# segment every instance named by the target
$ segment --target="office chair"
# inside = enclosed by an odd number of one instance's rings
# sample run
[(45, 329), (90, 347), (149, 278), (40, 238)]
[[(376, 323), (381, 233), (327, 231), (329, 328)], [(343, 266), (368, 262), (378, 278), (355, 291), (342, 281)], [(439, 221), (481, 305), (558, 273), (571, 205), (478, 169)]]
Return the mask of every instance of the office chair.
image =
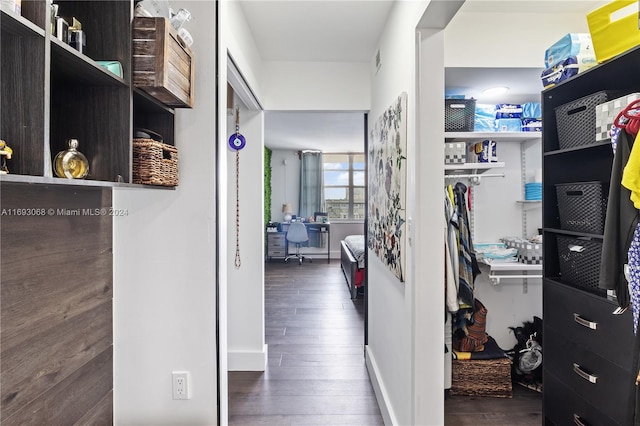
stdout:
[[(305, 258), (305, 256), (300, 255), (300, 248), (301, 244), (309, 240), (307, 230), (305, 225), (301, 222), (292, 222), (289, 226), (286, 234), (286, 238), (288, 242), (295, 243), (296, 249), (296, 253), (293, 255), (289, 255), (284, 259), (286, 263), (290, 258), (298, 258), (300, 266)], [(310, 257), (308, 261), (311, 261)]]

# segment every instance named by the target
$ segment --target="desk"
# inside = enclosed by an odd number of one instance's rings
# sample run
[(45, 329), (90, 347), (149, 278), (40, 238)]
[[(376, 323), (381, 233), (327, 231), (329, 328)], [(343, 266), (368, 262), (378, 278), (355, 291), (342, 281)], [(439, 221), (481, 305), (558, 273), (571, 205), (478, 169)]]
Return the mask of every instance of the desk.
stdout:
[[(267, 232), (267, 256), (269, 260), (274, 257), (285, 257), (289, 255), (289, 245), (286, 239), (286, 232), (290, 223), (281, 223), (278, 232)], [(330, 263), (330, 223), (310, 222), (304, 222), (311, 241), (313, 239), (312, 235), (326, 236), (326, 254), (328, 263)], [(316, 254), (320, 254), (324, 255), (324, 251), (320, 252), (303, 252), (306, 246), (301, 246), (301, 254), (309, 257)]]

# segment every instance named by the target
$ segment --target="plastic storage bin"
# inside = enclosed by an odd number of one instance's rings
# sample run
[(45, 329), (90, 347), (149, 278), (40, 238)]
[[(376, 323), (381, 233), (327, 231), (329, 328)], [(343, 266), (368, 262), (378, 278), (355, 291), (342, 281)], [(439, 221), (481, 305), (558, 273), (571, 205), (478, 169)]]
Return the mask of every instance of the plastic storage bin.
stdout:
[(445, 132), (473, 132), (474, 130), (476, 99), (445, 99)]
[(611, 129), (615, 118), (627, 105), (636, 100), (640, 99), (640, 93), (632, 93), (627, 95), (626, 95), (598, 105), (596, 107), (596, 141), (602, 141), (611, 139)]
[(594, 130), (596, 126), (596, 114), (595, 109), (597, 105), (610, 100), (611, 96), (610, 92), (600, 91), (560, 106), (555, 109), (558, 136), (560, 149), (572, 148), (596, 143), (595, 133)]
[(588, 238), (578, 238), (558, 235), (557, 240), (560, 272), (562, 281), (600, 295), (605, 295), (607, 291), (598, 287), (602, 247), (602, 241)]
[(466, 142), (445, 142), (445, 164), (464, 164), (466, 160)]
[(580, 182), (574, 183), (557, 184), (556, 189), (561, 228), (565, 230), (595, 234), (603, 234), (608, 195), (608, 185), (603, 182)]
[[(603, 62), (640, 44), (640, 31), (638, 27), (638, 0), (615, 0), (591, 12), (587, 16), (587, 21), (592, 40), (596, 58), (599, 63)], [(618, 12), (624, 15), (622, 18), (616, 19)]]

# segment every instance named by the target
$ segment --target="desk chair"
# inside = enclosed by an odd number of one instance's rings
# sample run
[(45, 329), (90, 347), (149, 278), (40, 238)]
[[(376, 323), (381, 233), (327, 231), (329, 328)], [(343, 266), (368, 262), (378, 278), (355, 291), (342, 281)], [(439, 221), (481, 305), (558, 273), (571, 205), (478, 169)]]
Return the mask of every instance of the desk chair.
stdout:
[[(309, 240), (307, 230), (305, 225), (301, 222), (292, 222), (289, 226), (287, 231), (286, 236), (287, 241), (291, 243), (295, 243), (296, 249), (296, 253), (293, 255), (289, 255), (284, 259), (286, 263), (290, 258), (298, 258), (300, 266), (305, 258), (305, 256), (300, 255), (300, 248), (301, 244)], [(310, 257), (308, 261), (311, 261)]]

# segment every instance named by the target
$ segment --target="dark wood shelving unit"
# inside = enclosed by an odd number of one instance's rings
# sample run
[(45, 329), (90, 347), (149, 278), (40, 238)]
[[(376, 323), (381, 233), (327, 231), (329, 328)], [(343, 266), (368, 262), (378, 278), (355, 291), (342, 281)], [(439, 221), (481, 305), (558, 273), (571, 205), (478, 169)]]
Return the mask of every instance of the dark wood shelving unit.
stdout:
[[(640, 48), (636, 48), (542, 92), (543, 122), (543, 230), (544, 250), (543, 287), (544, 351), (543, 406), (546, 425), (560, 425), (577, 423), (623, 425), (632, 424), (635, 368), (631, 354), (634, 343), (631, 309), (618, 315), (613, 313), (618, 304), (615, 295), (593, 286), (592, 274), (587, 280), (577, 282), (562, 276), (561, 262), (568, 262), (560, 252), (565, 246), (559, 247), (558, 238), (567, 237), (579, 242), (587, 241), (595, 245), (603, 241), (604, 235), (562, 229), (555, 185), (566, 183), (591, 182), (604, 182), (607, 195), (613, 161), (613, 152), (610, 140), (566, 149), (560, 148), (555, 111), (557, 107), (603, 90), (624, 94), (640, 91)], [(600, 258), (589, 264), (599, 276)], [(630, 354), (626, 358), (616, 354)]]
[[(58, 16), (75, 17), (82, 23), (86, 36), (86, 50), (82, 53), (50, 34), (49, 5), (45, 0), (24, 1), (22, 16), (2, 11), (0, 17), (2, 58), (0, 91), (3, 99), (3, 112), (0, 124), (0, 135), (15, 152), (8, 164), (11, 174), (47, 178), (53, 177), (52, 165), (55, 155), (66, 148), (66, 142), (70, 137), (79, 139), (79, 149), (89, 159), (90, 169), (85, 185), (103, 186), (102, 182), (115, 187), (132, 181), (132, 143), (134, 128), (148, 129), (162, 135), (166, 144), (175, 145), (175, 115), (173, 109), (133, 87), (131, 80), (132, 62), (132, 2), (116, 0), (93, 1), (65, 0), (55, 1), (59, 6)], [(122, 78), (108, 71), (96, 62), (102, 60), (119, 61), (123, 69)], [(50, 185), (63, 180), (32, 179), (30, 183), (42, 182)], [(11, 178), (2, 178), (2, 184), (10, 184), (17, 181)]]

